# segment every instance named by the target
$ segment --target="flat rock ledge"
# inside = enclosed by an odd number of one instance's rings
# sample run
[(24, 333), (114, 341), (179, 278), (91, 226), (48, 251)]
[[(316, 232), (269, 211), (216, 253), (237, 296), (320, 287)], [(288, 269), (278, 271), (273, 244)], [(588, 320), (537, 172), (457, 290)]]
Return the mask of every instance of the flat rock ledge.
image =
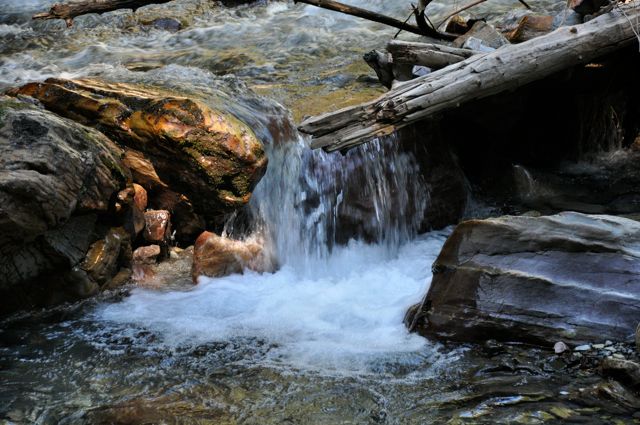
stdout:
[(491, 219), (466, 221), (456, 227), (433, 265), (433, 279), (425, 299), (408, 312), (406, 322), (410, 328), (424, 335), (442, 339), (469, 342), (491, 339), (539, 344), (549, 346), (558, 341), (580, 344), (607, 339), (630, 342), (640, 321), (640, 223), (626, 218), (565, 212), (556, 215), (540, 217), (508, 216)]

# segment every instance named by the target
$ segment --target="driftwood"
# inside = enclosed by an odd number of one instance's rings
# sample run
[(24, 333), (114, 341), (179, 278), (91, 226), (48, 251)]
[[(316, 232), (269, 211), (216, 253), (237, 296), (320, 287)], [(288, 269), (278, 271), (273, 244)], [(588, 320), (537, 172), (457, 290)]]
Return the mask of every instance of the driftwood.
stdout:
[(438, 31), (430, 26), (424, 26), (420, 27), (371, 11), (353, 6), (351, 6), (332, 0), (295, 0), (296, 3), (303, 3), (330, 10), (362, 18), (368, 20), (384, 24), (405, 31), (417, 34), (445, 40), (453, 40), (456, 36)]
[(439, 69), (455, 63), (460, 62), (480, 52), (468, 49), (464, 49), (429, 43), (410, 42), (393, 40), (387, 46), (387, 51), (391, 54), (392, 58), (393, 64), (403, 64), (420, 65), (428, 67), (432, 69)]
[(507, 45), (484, 55), (476, 55), (466, 60), (400, 85), (374, 101), (308, 119), (299, 126), (300, 131), (313, 136), (311, 148), (323, 148), (328, 151), (343, 150), (363, 143), (373, 138), (390, 134), (412, 123), (429, 117), (438, 112), (457, 107), (463, 103), (513, 89), (546, 77), (565, 69), (588, 62), (638, 41), (631, 23), (640, 18), (640, 7), (628, 5), (601, 16), (584, 24), (560, 28), (553, 32), (517, 45)]
[(81, 15), (92, 13), (96, 13), (100, 14), (120, 9), (133, 9), (134, 11), (139, 8), (151, 4), (159, 4), (166, 3), (173, 0), (87, 0), (83, 1), (76, 1), (65, 3), (60, 3), (54, 4), (48, 12), (40, 13), (32, 16), (33, 19), (40, 19), (44, 20), (53, 19), (63, 19), (69, 28), (72, 26), (74, 18)]

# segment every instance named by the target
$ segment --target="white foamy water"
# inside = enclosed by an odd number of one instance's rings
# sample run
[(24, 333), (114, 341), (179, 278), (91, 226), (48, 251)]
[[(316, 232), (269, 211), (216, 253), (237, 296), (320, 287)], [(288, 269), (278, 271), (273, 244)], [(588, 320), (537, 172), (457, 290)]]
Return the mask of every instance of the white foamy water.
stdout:
[(403, 323), (403, 316), (409, 306), (419, 301), (427, 290), (431, 274), (430, 267), (445, 238), (445, 232), (433, 232), (404, 245), (393, 259), (384, 246), (355, 243), (335, 250), (328, 260), (315, 262), (313, 273), (300, 274), (292, 267), (286, 265), (274, 274), (249, 273), (213, 279), (203, 279), (199, 285), (183, 292), (161, 292), (138, 289), (122, 302), (104, 306), (95, 313), (102, 320), (121, 323), (130, 323), (149, 329), (161, 338), (160, 344), (170, 347), (225, 341), (238, 337), (256, 338), (277, 346), (265, 360), (279, 362), (301, 368), (324, 369), (364, 369), (372, 361), (392, 355), (421, 351), (429, 343), (424, 338), (408, 333)]

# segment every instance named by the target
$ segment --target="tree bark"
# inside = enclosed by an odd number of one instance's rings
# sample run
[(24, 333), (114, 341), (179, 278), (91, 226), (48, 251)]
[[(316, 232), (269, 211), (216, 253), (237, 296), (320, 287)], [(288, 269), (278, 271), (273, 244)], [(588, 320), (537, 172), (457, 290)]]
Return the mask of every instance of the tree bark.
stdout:
[(506, 45), (491, 53), (473, 56), (463, 61), (400, 85), (374, 101), (307, 119), (300, 125), (299, 131), (313, 135), (312, 148), (323, 148), (327, 151), (344, 150), (356, 146), (376, 137), (387, 135), (416, 121), (427, 118), (438, 112), (457, 107), (463, 103), (513, 89), (546, 77), (565, 69), (588, 62), (638, 41), (631, 22), (640, 17), (640, 7), (628, 5), (601, 16), (584, 24), (560, 28), (553, 32), (517, 45)]
[(68, 27), (72, 26), (74, 18), (81, 15), (92, 13), (96, 13), (100, 14), (120, 9), (133, 9), (134, 11), (139, 8), (151, 4), (159, 4), (166, 3), (173, 0), (85, 0), (54, 4), (49, 11), (33, 15), (33, 19), (40, 19), (44, 20), (53, 19), (63, 19), (66, 23)]
[(295, 0), (295, 2), (303, 3), (326, 9), (335, 11), (357, 17), (380, 23), (409, 32), (444, 40), (453, 40), (457, 36), (440, 32), (433, 28), (423, 28), (383, 15), (364, 9), (348, 5), (332, 0)]
[(387, 46), (387, 51), (391, 54), (394, 64), (403, 64), (420, 65), (428, 67), (432, 69), (439, 69), (455, 63), (460, 62), (480, 52), (468, 49), (455, 48), (442, 45), (428, 43), (408, 42), (404, 41), (392, 40)]

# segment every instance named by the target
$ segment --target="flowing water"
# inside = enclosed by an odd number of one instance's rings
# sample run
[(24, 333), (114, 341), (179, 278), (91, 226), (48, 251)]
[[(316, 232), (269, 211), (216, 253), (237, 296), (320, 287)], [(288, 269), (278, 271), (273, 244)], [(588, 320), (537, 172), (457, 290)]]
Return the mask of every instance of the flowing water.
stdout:
[[(377, 141), (343, 155), (313, 152), (294, 128), (300, 117), (371, 99), (382, 92), (359, 57), (366, 51), (383, 46), (395, 30), (299, 4), (272, 2), (227, 9), (208, 1), (180, 0), (160, 6), (78, 18), (73, 28), (66, 30), (61, 22), (30, 22), (28, 16), (49, 6), (43, 0), (3, 1), (0, 13), (0, 89), (53, 76), (68, 78), (86, 76), (157, 86), (222, 107), (250, 124), (264, 142), (269, 158), (269, 170), (256, 189), (250, 205), (254, 232), (260, 233), (279, 260), (281, 267), (275, 274), (248, 273), (215, 279), (203, 279), (197, 287), (176, 285), (164, 290), (132, 288), (80, 303), (6, 321), (0, 330), (0, 423), (191, 423), (232, 424), (387, 423), (391, 424), (481, 421), (536, 423), (545, 418), (545, 406), (518, 407), (554, 397), (573, 384), (536, 364), (535, 373), (491, 375), (490, 360), (479, 360), (473, 348), (444, 346), (407, 332), (402, 322), (405, 311), (425, 294), (431, 277), (431, 265), (445, 240), (448, 230), (416, 235), (430, 198), (412, 156), (398, 151), (393, 139)], [(399, 17), (408, 14), (407, 1), (356, 1), (352, 3)], [(176, 33), (147, 25), (157, 17), (175, 17), (185, 26)], [(511, 1), (496, 2), (480, 11), (490, 17), (513, 5)], [(452, 6), (434, 2), (430, 8), (440, 16)], [(507, 354), (521, 363), (537, 363), (536, 357)], [(477, 377), (489, 376), (494, 384), (477, 387)], [(228, 233), (235, 234), (233, 217), (228, 224)]]

